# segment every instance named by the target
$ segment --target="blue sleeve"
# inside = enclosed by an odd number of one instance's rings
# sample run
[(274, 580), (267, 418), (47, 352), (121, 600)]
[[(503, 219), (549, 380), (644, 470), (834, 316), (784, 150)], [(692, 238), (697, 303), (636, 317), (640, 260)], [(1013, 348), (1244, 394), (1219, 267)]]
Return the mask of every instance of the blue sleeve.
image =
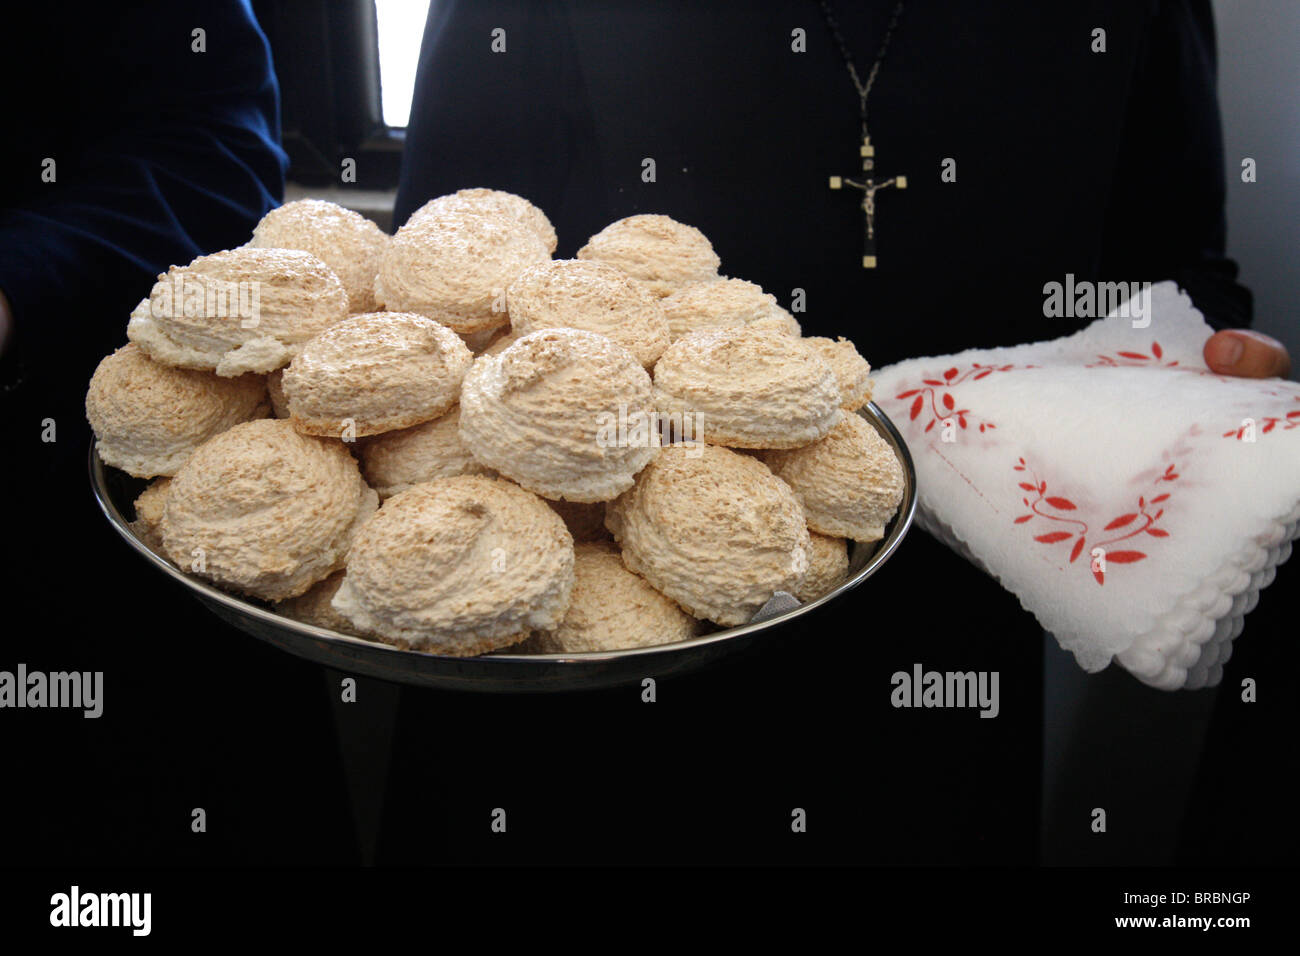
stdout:
[[(97, 12), (74, 18), (56, 11), (34, 14), (61, 39), (54, 69), (61, 81), (34, 84), (22, 113), (21, 146), (5, 162), (9, 179), (0, 204), (0, 285), (14, 313), (14, 338), (9, 349), (39, 362), (48, 343), (73, 335), (88, 339), (86, 323), (109, 324), (124, 330), (130, 308), (147, 294), (157, 274), (204, 253), (243, 244), (260, 217), (282, 197), (287, 157), (279, 145), (279, 95), (267, 41), (246, 2), (103, 4)], [(46, 157), (55, 160), (53, 183), (41, 179)], [(195, 29), (202, 29), (203, 52), (196, 51)]]

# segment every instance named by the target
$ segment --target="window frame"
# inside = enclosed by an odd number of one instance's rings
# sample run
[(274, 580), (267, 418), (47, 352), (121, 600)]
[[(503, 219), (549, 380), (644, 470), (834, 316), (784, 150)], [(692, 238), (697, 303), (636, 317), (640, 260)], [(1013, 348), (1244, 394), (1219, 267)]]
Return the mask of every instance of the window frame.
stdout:
[[(253, 0), (254, 11), (268, 37), (281, 94), (282, 143), (291, 160), (287, 179), (308, 186), (336, 186), (342, 189), (389, 190), (397, 188), (406, 131), (383, 123), (377, 17), (374, 0)], [(356, 183), (342, 182), (342, 162), (348, 158), (356, 160)]]

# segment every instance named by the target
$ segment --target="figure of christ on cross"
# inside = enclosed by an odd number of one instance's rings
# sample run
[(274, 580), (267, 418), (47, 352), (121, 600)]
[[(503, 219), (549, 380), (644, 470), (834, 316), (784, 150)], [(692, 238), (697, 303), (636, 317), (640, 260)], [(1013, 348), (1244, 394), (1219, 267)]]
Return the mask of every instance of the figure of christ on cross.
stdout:
[(864, 247), (862, 261), (863, 268), (875, 268), (877, 264), (874, 227), (875, 211), (875, 194), (878, 190), (893, 186), (898, 189), (905, 189), (907, 185), (906, 177), (901, 174), (877, 183), (874, 178), (874, 149), (869, 138), (865, 138), (859, 152), (863, 160), (863, 180), (859, 181), (835, 176), (830, 176), (830, 188), (838, 190), (846, 186), (861, 190), (863, 194), (862, 206), (865, 218), (864, 231)]

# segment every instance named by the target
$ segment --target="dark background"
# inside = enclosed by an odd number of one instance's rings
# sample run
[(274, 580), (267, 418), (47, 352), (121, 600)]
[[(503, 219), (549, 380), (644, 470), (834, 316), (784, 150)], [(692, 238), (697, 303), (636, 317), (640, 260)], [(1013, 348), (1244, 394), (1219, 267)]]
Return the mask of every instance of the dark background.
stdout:
[[(564, 862), (1038, 863), (1044, 724), (1055, 702), (1043, 699), (1044, 642), (1008, 638), (1022, 614), (1011, 595), (992, 589), (977, 609), (945, 601), (942, 586), (918, 595), (912, 582), (955, 580), (967, 567), (919, 530), (871, 581), (852, 596), (791, 626), (746, 657), (694, 675), (660, 680), (656, 704), (641, 703), (639, 687), (557, 696), (461, 695), (360, 680), (357, 704), (338, 704), (341, 675), (283, 653), (226, 626), (130, 552), (96, 510), (85, 475), (88, 434), (78, 415), (80, 394), (48, 390), (4, 419), (4, 445), (25, 463), (23, 473), (6, 472), (6, 494), (18, 512), (6, 540), (5, 668), (104, 670), (104, 716), (92, 721), (70, 711), (6, 710), (2, 716), (6, 773), (4, 863), (45, 864)], [(1047, 836), (1051, 862), (1291, 864), (1298, 846), (1287, 748), (1297, 706), (1285, 683), (1299, 661), (1283, 609), (1297, 582), (1293, 561), (1263, 595), (1225, 671), (1224, 688), (1171, 695), (1149, 690), (1116, 668), (1075, 682), (1091, 703), (1064, 710), (1101, 716), (1076, 730), (1075, 753), (1050, 755), (1066, 807)], [(893, 710), (889, 675), (919, 660), (928, 667), (1001, 671), (1001, 715), (986, 721), (971, 711)], [(1190, 718), (1188, 700), (1218, 695), (1208, 730)], [(1243, 706), (1235, 689), (1246, 675), (1259, 680), (1260, 702)], [(506, 808), (510, 831), (503, 838), (488, 829), (493, 807)], [(793, 806), (808, 810), (809, 831), (797, 837), (788, 829)], [(39, 442), (39, 421), (48, 415), (60, 423), (56, 444)], [(1093, 806), (1108, 808), (1108, 834), (1087, 830)], [(208, 833), (189, 831), (193, 807), (207, 810)], [(1196, 768), (1190, 792), (1180, 784)]]
[[(1285, 744), (1296, 726), (1297, 700), (1285, 683), (1295, 671), (1294, 562), (1260, 598), (1219, 689), (1170, 695), (1147, 689), (1117, 669), (1085, 678), (1008, 595), (919, 531), (865, 588), (758, 646), (750, 656), (692, 676), (660, 680), (656, 704), (641, 703), (639, 687), (561, 696), (461, 696), (360, 680), (357, 704), (339, 704), (339, 674), (281, 653), (227, 627), (132, 555), (95, 509), (86, 478), (85, 382), (126, 316), (102, 315), (58, 362), (32, 368), (3, 402), (6, 619), (2, 668), (104, 670), (105, 716), (86, 721), (76, 712), (4, 710), (0, 722), (7, 772), (0, 807), (9, 823), (0, 862), (22, 865), (681, 862), (1289, 864), (1300, 848)], [(657, 193), (637, 193), (643, 145), (623, 130), (624, 180), (599, 179), (585, 155), (545, 168), (575, 170), (560, 186), (510, 181), (517, 159), (483, 170), (493, 133), (487, 128), (474, 175), (534, 197), (561, 226), (561, 255), (609, 219), (657, 206), (705, 228), (731, 271), (779, 292), (806, 285), (819, 307), (804, 319), (810, 330), (853, 333), (875, 365), (928, 349), (933, 334), (915, 318), (942, 315), (961, 333), (943, 351), (969, 344), (1064, 334), (1067, 328), (1013, 328), (1006, 316), (1033, 314), (1044, 278), (1098, 267), (1072, 217), (1086, 216), (1087, 194), (1046, 215), (1056, 226), (1038, 233), (1051, 161), (1093, 162), (1073, 133), (1081, 114), (1061, 107), (1061, 96), (1090, 111), (1109, 78), (1082, 78), (1066, 91), (1026, 87), (1021, 108), (1056, 116), (1027, 139), (1049, 166), (991, 153), (962, 168), (962, 182), (994, 181), (1008, 208), (996, 224), (980, 218), (975, 187), (961, 187), (946, 231), (910, 222), (904, 205), (882, 200), (882, 253), (896, 263), (943, 261), (946, 281), (929, 283), (902, 267), (847, 279), (833, 255), (856, 252), (860, 219), (846, 196), (818, 192), (811, 205), (784, 187), (802, 162), (820, 183), (823, 170), (797, 144), (820, 123), (839, 123), (824, 160), (838, 170), (855, 156), (854, 98), (833, 57), (820, 77), (767, 85), (739, 147), (685, 158), (695, 176), (676, 176), (677, 155), (663, 155)], [(889, 675), (920, 660), (927, 668), (1000, 671), (1001, 716), (982, 721), (974, 711), (892, 710)], [(973, 143), (1016, 134), (1010, 114), (953, 111), (943, 128), (891, 129), (884, 106), (878, 138), (905, 171), (928, 167), (955, 134)], [(286, 96), (286, 130), (324, 129), (336, 147), (374, 149), (375, 187), (391, 186), (391, 143), (347, 109), (306, 120), (314, 106)], [(948, 37), (960, 83), (990, 83), (1025, 62), (983, 63), (977, 34)], [(483, 183), (444, 163), (434, 179), (406, 183), (406, 212), (426, 194)], [(765, 112), (800, 112), (799, 82), (839, 92), (799, 120), (809, 128), (764, 123)], [(786, 227), (811, 237), (810, 267), (797, 268), (775, 238)], [(285, 137), (298, 167), (333, 161), (318, 139)], [(683, 74), (666, 95), (643, 94), (656, 109), (690, 101), (695, 81)], [(893, 77), (919, 75), (928, 61), (900, 39)], [(1236, 688), (1246, 675), (1260, 682), (1260, 702), (1241, 705)], [(914, 88), (881, 83), (881, 103), (906, 104)], [(778, 213), (764, 220), (746, 202), (761, 189)], [(978, 27), (995, 36), (1011, 14), (989, 10)], [(1092, 807), (1108, 809), (1108, 834), (1088, 830)], [(492, 808), (508, 810), (509, 834), (490, 833)], [(908, 202), (933, 201), (932, 176), (908, 193)], [(808, 833), (790, 833), (791, 808), (808, 810)], [(456, 145), (447, 127), (434, 128), (427, 149)], [(692, 113), (696, 136), (727, 116)], [(272, 30), (273, 45), (289, 76), (290, 46)], [(207, 833), (190, 832), (192, 808), (207, 810)], [(713, 79), (747, 96), (743, 72)], [(1082, 4), (1074, 18), (1082, 30), (1099, 5)], [(1025, 55), (1045, 69), (1055, 53), (1040, 48)], [(57, 422), (57, 442), (40, 441), (44, 419)], [(300, 61), (323, 57), (303, 33)], [(879, 11), (853, 27), (875, 37)], [(922, 35), (945, 41), (941, 22)], [(686, 43), (683, 64), (702, 55)], [(744, 209), (731, 220), (709, 210)]]

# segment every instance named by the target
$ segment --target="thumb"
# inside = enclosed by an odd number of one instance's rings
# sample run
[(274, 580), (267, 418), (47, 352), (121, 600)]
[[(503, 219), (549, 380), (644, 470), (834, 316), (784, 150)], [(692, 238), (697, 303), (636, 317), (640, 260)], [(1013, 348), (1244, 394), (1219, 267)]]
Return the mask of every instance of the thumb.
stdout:
[(1290, 371), (1290, 358), (1285, 347), (1278, 341), (1264, 334), (1250, 330), (1232, 329), (1217, 332), (1208, 339), (1204, 347), (1203, 355), (1207, 365), (1217, 374), (1253, 378), (1285, 377)]

